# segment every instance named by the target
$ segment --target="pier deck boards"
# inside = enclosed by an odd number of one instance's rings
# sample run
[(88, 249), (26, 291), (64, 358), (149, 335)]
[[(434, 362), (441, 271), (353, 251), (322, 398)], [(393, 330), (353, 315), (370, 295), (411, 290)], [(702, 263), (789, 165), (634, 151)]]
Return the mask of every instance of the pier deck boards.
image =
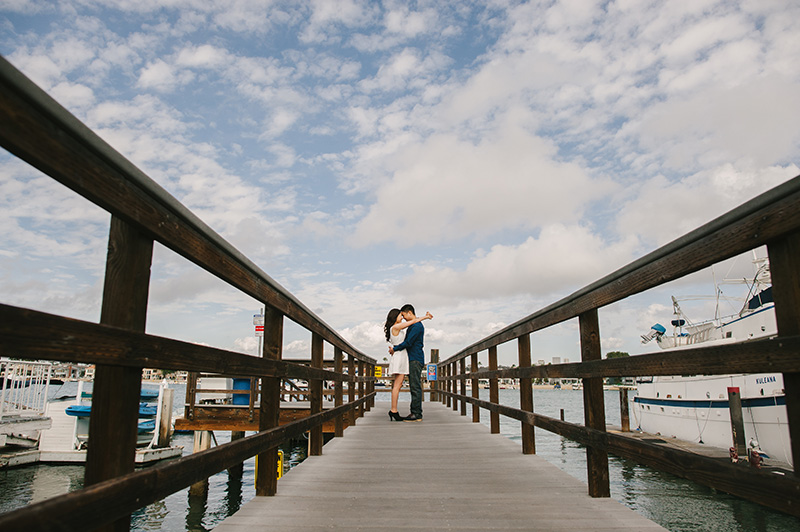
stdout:
[[(498, 434), (493, 436), (484, 425), (474, 423), (437, 402), (424, 402), (424, 421), (417, 423), (389, 422), (388, 403), (379, 403), (358, 424), (324, 446), (323, 456), (311, 456), (280, 479), (276, 496), (255, 498), (215, 528), (216, 532), (248, 532), (259, 530), (303, 531), (328, 528), (360, 530), (543, 530), (556, 531), (665, 530), (614, 500), (588, 497), (586, 485), (540, 457), (522, 454), (520, 445)], [(400, 412), (408, 412), (408, 405), (401, 404)]]

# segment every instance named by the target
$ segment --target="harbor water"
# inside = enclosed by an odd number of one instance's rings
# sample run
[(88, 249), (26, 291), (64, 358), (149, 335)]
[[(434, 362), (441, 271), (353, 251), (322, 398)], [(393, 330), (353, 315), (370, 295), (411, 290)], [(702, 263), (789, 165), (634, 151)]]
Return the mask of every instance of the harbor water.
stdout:
[[(671, 531), (768, 532), (800, 531), (800, 520), (617, 457), (609, 456), (611, 491), (612, 497)], [(210, 530), (255, 496), (254, 483), (254, 458), (245, 462), (242, 477), (231, 476), (225, 471), (210, 477), (207, 497), (190, 497), (187, 488), (136, 512), (132, 518), (132, 531), (156, 530), (200, 532)], [(0, 512), (6, 512), (63, 493), (82, 488), (84, 467), (77, 465), (33, 465), (0, 471)], [(584, 482), (587, 478), (585, 449), (578, 444), (536, 428), (536, 454)], [(566, 421), (583, 423), (582, 392), (569, 390), (534, 389), (535, 412), (558, 418), (560, 409), (564, 410)], [(306, 457), (306, 446), (303, 442), (283, 446), (286, 472)], [(611, 425), (620, 425), (618, 392), (608, 391), (605, 398), (607, 422)], [(501, 416), (501, 435), (520, 443), (520, 422)], [(519, 391), (509, 389), (500, 391), (500, 403), (518, 408)], [(192, 434), (175, 434), (172, 444), (184, 446), (184, 455), (191, 452), (193, 441)], [(185, 390), (183, 385), (172, 385), (176, 388), (175, 415), (182, 415), (181, 407)], [(230, 432), (216, 432), (215, 437), (219, 445), (230, 440)], [(489, 427), (489, 414), (482, 410), (481, 422)], [(407, 396), (401, 396), (401, 411), (407, 408)], [(378, 401), (388, 401), (388, 393), (378, 393)], [(488, 390), (481, 389), (480, 398), (488, 400)]]

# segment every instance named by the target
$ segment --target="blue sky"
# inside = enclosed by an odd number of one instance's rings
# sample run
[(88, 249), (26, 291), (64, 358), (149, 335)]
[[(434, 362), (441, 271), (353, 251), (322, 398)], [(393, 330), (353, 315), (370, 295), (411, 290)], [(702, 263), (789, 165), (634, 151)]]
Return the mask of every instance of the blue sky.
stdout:
[[(595, 280), (800, 173), (800, 38), (792, 24), (800, 19), (800, 6), (794, 1), (689, 1), (439, 2), (130, 0), (0, 1), (0, 53), (364, 352), (383, 358), (382, 326), (387, 310), (409, 302), (436, 317), (426, 324), (426, 349), (439, 348), (444, 357)], [(0, 157), (0, 290), (3, 302), (94, 321), (98, 320), (109, 216), (4, 152)], [(254, 354), (252, 316), (260, 306), (163, 248), (155, 248), (148, 332)], [(603, 350), (650, 351), (637, 340), (654, 322), (670, 320), (670, 294), (714, 294), (711, 272), (702, 273), (601, 310)], [(579, 358), (576, 323), (569, 321), (533, 338), (533, 359)], [(309, 334), (290, 325), (286, 333), (285, 357), (308, 357)], [(753, 273), (745, 257), (716, 269), (717, 278)], [(713, 302), (696, 303), (697, 320), (713, 315)], [(515, 346), (501, 349), (501, 362), (514, 363)]]

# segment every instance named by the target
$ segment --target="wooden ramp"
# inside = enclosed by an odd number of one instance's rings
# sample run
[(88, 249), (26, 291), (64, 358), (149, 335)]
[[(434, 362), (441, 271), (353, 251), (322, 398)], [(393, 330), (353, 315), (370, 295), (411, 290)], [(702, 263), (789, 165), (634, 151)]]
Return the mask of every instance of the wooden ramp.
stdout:
[[(377, 530), (545, 530), (549, 531), (570, 530), (665, 530), (612, 499), (593, 499), (588, 496), (586, 485), (537, 456), (522, 454), (520, 445), (500, 435), (492, 435), (485, 425), (475, 423), (439, 403), (425, 402), (423, 422), (389, 422), (388, 403), (379, 403), (341, 437), (324, 445), (323, 456), (311, 456), (278, 481), (278, 496), (256, 497), (214, 529), (218, 532), (249, 532), (258, 530), (303, 531), (324, 529)], [(401, 404), (400, 413), (408, 413), (408, 404)]]

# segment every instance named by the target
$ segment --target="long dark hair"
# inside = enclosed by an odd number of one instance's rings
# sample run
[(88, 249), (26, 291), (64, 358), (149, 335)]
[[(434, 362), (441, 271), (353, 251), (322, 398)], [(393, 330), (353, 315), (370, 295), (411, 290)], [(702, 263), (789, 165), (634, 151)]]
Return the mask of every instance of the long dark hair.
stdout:
[(384, 328), (385, 335), (387, 342), (390, 342), (390, 332), (391, 328), (395, 325), (397, 318), (400, 313), (399, 309), (394, 308), (389, 311)]

